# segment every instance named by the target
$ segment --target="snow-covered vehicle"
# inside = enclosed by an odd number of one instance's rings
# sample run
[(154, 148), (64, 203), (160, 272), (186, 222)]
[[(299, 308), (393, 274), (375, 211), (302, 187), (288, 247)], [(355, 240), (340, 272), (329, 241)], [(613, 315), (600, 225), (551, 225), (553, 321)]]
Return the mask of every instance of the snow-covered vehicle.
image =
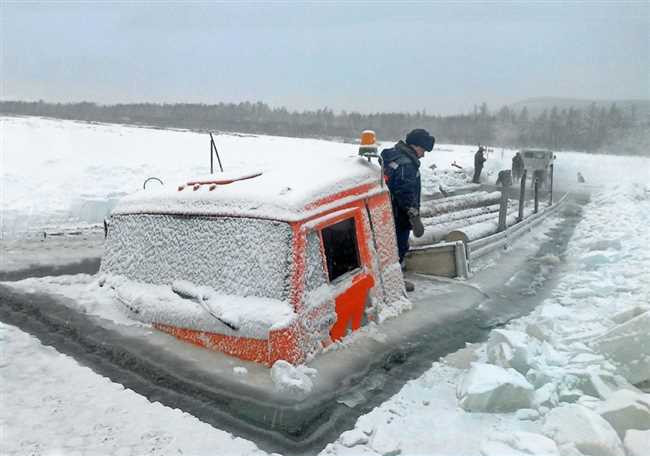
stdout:
[(133, 317), (186, 341), (244, 359), (271, 365), (280, 359), (299, 364), (323, 347), (372, 320), (380, 322), (411, 306), (404, 293), (402, 274), (397, 256), (389, 194), (381, 179), (378, 166), (356, 157), (341, 157), (332, 159), (331, 169), (303, 173), (278, 170), (217, 173), (173, 187), (149, 188), (124, 198), (111, 213), (102, 263), (103, 284), (114, 289), (117, 300), (130, 310)]
[(551, 171), (555, 157), (554, 152), (547, 150), (538, 150), (533, 149), (521, 151), (525, 168), (533, 180), (534, 184), (534, 178), (538, 179), (543, 187), (548, 187), (551, 176)]

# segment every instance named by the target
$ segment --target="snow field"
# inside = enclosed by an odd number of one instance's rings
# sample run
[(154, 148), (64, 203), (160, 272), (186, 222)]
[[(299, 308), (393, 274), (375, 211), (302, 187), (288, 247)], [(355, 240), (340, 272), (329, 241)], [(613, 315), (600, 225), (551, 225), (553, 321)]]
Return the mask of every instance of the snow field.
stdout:
[(44, 454), (49, 455), (77, 455), (212, 454), (235, 455), (265, 455), (252, 443), (214, 428), (179, 410), (166, 407), (157, 402), (151, 403), (146, 398), (102, 377), (68, 357), (40, 344), (36, 339), (14, 327), (0, 323), (0, 339), (3, 349), (3, 361), (0, 367), (1, 426), (0, 453), (10, 455)]
[[(100, 223), (122, 196), (141, 189), (145, 179), (155, 175), (167, 185), (175, 186), (186, 182), (188, 178), (204, 175), (209, 172), (209, 141), (207, 135), (186, 131), (131, 127), (122, 125), (89, 123), (33, 117), (0, 117), (0, 131), (3, 141), (0, 157), (0, 231), (3, 237), (12, 237), (43, 225)], [(316, 168), (321, 172), (327, 167), (328, 157), (349, 157), (357, 154), (357, 145), (310, 139), (250, 135), (218, 134), (215, 139), (225, 169), (279, 169), (286, 173), (300, 173), (299, 163), (308, 155), (325, 164)], [(650, 179), (650, 159), (637, 157), (597, 156), (573, 152), (560, 152), (555, 168), (559, 188), (578, 187), (575, 178), (577, 170), (581, 170), (589, 185), (630, 181), (647, 183)], [(434, 151), (426, 155), (421, 166), (424, 193), (437, 193), (440, 186), (447, 188), (468, 186), (472, 174), (474, 146), (438, 145)], [(496, 149), (489, 153), (483, 174), (485, 182), (495, 182), (498, 171), (510, 167), (513, 150)], [(453, 167), (452, 162), (462, 166), (463, 170)], [(309, 183), (310, 176), (305, 174), (303, 181)], [(390, 146), (393, 142), (383, 142), (382, 147)], [(160, 184), (151, 182), (152, 187)]]
[[(650, 358), (647, 321), (650, 299), (650, 242), (650, 215), (649, 160), (645, 158), (608, 157), (571, 153), (558, 153), (557, 177), (568, 184), (575, 181), (575, 172), (580, 169), (589, 182), (638, 181), (645, 185), (620, 185), (607, 188), (592, 198), (567, 250), (566, 271), (550, 298), (530, 315), (512, 322), (507, 328), (493, 332), (488, 342), (448, 356), (376, 409), (358, 419), (356, 426), (324, 449), (322, 454), (426, 454), (442, 456), (568, 455), (646, 455), (650, 439), (648, 397), (634, 386), (648, 378)], [(249, 442), (212, 427), (183, 412), (160, 405), (95, 374), (15, 328), (0, 323), (0, 340), (3, 354), (0, 369), (1, 426), (0, 453), (107, 454), (266, 454)], [(39, 223), (88, 222), (105, 214), (116, 195), (137, 190), (145, 178), (155, 174), (166, 182), (182, 182), (190, 175), (204, 175), (208, 160), (206, 136), (193, 133), (32, 118), (1, 118), (3, 136), (1, 202), (2, 234), (21, 232)], [(283, 166), (308, 149), (317, 153), (354, 154), (357, 146), (314, 140), (252, 136), (219, 135), (217, 141), (225, 166), (256, 164)], [(474, 146), (442, 146), (423, 160), (422, 172), (424, 189), (466, 185), (467, 174), (449, 166), (453, 160), (465, 167), (471, 165)], [(24, 280), (21, 286), (60, 294), (73, 288), (81, 311), (92, 313), (102, 306), (88, 290), (98, 284), (90, 275)], [(276, 368), (277, 388), (293, 387), (306, 392), (313, 374), (302, 368), (284, 369)], [(508, 166), (512, 151), (496, 152), (490, 156), (483, 173), (495, 179), (497, 170)], [(247, 375), (244, 368), (235, 366), (237, 375)]]

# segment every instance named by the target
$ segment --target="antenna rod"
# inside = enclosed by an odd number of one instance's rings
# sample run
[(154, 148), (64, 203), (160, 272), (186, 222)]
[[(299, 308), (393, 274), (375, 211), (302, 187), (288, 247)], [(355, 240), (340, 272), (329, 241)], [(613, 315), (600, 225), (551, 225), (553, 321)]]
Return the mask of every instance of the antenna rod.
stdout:
[(218, 162), (221, 172), (223, 172), (223, 168), (220, 159), (217, 148), (215, 143), (211, 132), (210, 131), (211, 145), (211, 150), (210, 155), (211, 153), (211, 174), (213, 171), (213, 165), (212, 148), (214, 148), (214, 152), (217, 158)]

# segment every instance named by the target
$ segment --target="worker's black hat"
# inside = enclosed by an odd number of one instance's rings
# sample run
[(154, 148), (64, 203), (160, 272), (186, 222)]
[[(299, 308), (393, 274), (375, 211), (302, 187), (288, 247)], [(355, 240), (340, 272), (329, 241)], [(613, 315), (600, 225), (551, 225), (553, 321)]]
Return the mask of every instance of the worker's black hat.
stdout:
[(431, 151), (433, 149), (435, 142), (435, 138), (427, 131), (423, 129), (414, 129), (406, 135), (405, 142), (410, 145), (420, 146), (427, 151)]

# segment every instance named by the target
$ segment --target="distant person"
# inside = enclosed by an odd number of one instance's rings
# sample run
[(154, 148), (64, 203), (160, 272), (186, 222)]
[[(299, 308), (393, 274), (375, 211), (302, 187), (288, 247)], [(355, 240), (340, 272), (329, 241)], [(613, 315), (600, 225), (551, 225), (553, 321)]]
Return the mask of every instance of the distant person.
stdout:
[(477, 184), (480, 183), (480, 177), (484, 164), (487, 159), (484, 154), (486, 150), (484, 146), (480, 146), (474, 156), (474, 174), (472, 182)]
[(500, 186), (509, 187), (512, 185), (512, 177), (511, 170), (503, 170), (498, 173), (498, 177), (496, 183), (497, 186), (502, 185)]
[(523, 175), (524, 165), (523, 158), (520, 152), (517, 152), (512, 159), (512, 177), (515, 182), (520, 182), (521, 178)]
[(585, 179), (583, 175), (579, 172), (577, 172), (577, 182), (580, 183), (585, 183)]
[[(399, 261), (403, 266), (404, 258), (409, 249), (409, 237), (412, 229), (415, 237), (421, 237), (424, 233), (424, 228), (419, 213), (421, 192), (420, 159), (424, 157), (426, 151), (432, 151), (436, 139), (424, 129), (415, 129), (408, 133), (404, 141), (399, 141), (394, 147), (381, 151), (381, 157), (388, 188), (390, 192), (396, 233)], [(411, 291), (415, 288), (412, 283), (404, 281), (407, 291)]]

